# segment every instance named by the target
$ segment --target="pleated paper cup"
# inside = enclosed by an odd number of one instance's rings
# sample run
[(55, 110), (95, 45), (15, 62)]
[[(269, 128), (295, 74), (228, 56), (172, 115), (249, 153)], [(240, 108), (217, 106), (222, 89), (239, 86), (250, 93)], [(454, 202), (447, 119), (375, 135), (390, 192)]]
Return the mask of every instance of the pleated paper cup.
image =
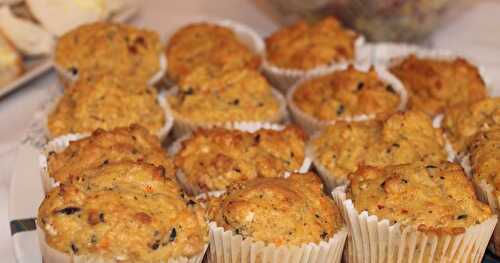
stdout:
[[(226, 122), (202, 123), (193, 121), (179, 114), (172, 109), (168, 103), (169, 111), (173, 113), (174, 119), (173, 134), (174, 138), (181, 138), (183, 135), (188, 134), (196, 130), (201, 128), (206, 129), (217, 127), (223, 127), (227, 128), (232, 126), (234, 122)], [(284, 123), (288, 119), (288, 115), (285, 98), (276, 90), (272, 89), (272, 93), (278, 102), (279, 108), (275, 115), (267, 119), (260, 121), (246, 120), (236, 121), (239, 122), (256, 123), (260, 122), (265, 123)], [(168, 91), (166, 97), (177, 96), (178, 91), (178, 87), (175, 87)]]
[(350, 63), (360, 63), (369, 62), (370, 58), (369, 49), (365, 48), (365, 40), (363, 36), (359, 36), (355, 42), (355, 58), (352, 60), (334, 61), (327, 65), (319, 66), (309, 70), (291, 69), (281, 68), (273, 64), (265, 58), (263, 65), (264, 74), (267, 76), (271, 83), (281, 91), (286, 94), (290, 88), (292, 88), (300, 79), (309, 78), (320, 75), (324, 72), (337, 68)]
[(346, 186), (339, 186), (332, 193), (335, 201), (340, 208), (350, 234), (349, 239), (349, 262), (413, 262), (417, 263), (424, 262), (481, 262), (489, 240), (497, 222), (497, 216), (495, 215), (480, 224), (468, 227), (464, 233), (456, 235), (441, 235), (419, 232), (415, 226), (403, 226), (399, 224), (391, 224), (387, 219), (380, 219), (374, 215), (370, 215), (365, 211), (359, 213), (354, 206), (352, 200), (346, 198)]
[(236, 234), (229, 230), (225, 230), (214, 222), (209, 222), (210, 238), (210, 242), (209, 259), (211, 263), (234, 263), (238, 262), (259, 263), (293, 263), (297, 262), (306, 263), (337, 263), (341, 261), (344, 246), (347, 235), (347, 232), (345, 228), (336, 233), (327, 242), (322, 241), (318, 244), (313, 243), (305, 244), (301, 246), (276, 246), (272, 244), (268, 245), (261, 241), (253, 241)]
[[(500, 215), (500, 204), (498, 199), (495, 194), (495, 187), (484, 180), (477, 182), (473, 179), (476, 192), (480, 200), (488, 204), (491, 209), (497, 216)], [(490, 241), (489, 246), (490, 250), (496, 255), (500, 255), (500, 225), (497, 225), (493, 233), (493, 236)]]
[[(314, 76), (310, 76), (300, 80), (288, 91), (286, 98), (289, 108), (292, 114), (293, 119), (311, 135), (317, 131), (329, 125), (333, 124), (337, 121), (346, 121), (350, 122), (365, 121), (376, 118), (376, 114), (363, 114), (350, 116), (327, 121), (318, 119), (315, 117), (301, 110), (296, 104), (293, 97), (298, 88), (306, 82), (312, 79), (330, 74), (336, 71), (346, 70), (350, 66), (346, 64), (333, 68), (329, 68)], [(391, 85), (395, 91), (400, 97), (400, 103), (397, 110), (405, 110), (408, 98), (407, 93), (402, 83), (383, 66), (376, 66), (375, 69), (379, 77), (382, 81)], [(368, 72), (371, 66), (367, 64), (354, 64), (355, 69), (364, 72)]]
[[(62, 252), (50, 247), (45, 238), (45, 232), (40, 228), (37, 222), (37, 234), (41, 251), (43, 262), (52, 263), (111, 263), (120, 262), (120, 255), (113, 259), (105, 259), (97, 255), (73, 255)], [(183, 257), (175, 259), (171, 259), (163, 261), (156, 263), (201, 263), (205, 255), (208, 245), (205, 245), (201, 253), (195, 256), (189, 258)]]
[[(266, 129), (280, 131), (286, 128), (286, 126), (278, 124), (269, 123), (249, 122), (236, 122), (226, 124), (223, 128), (232, 130), (236, 130), (253, 133), (259, 130)], [(176, 175), (177, 179), (187, 193), (191, 195), (204, 195), (203, 191), (198, 186), (190, 184), (184, 173), (181, 169), (176, 169)], [(168, 154), (173, 158), (178, 152), (182, 150), (182, 143), (192, 137), (192, 132), (186, 134), (174, 141), (168, 149)], [(312, 164), (312, 160), (306, 154), (301, 166), (297, 171), (286, 172), (282, 175), (285, 177), (289, 176), (291, 172), (304, 173), (308, 172)], [(214, 191), (214, 193), (220, 193), (220, 191)]]

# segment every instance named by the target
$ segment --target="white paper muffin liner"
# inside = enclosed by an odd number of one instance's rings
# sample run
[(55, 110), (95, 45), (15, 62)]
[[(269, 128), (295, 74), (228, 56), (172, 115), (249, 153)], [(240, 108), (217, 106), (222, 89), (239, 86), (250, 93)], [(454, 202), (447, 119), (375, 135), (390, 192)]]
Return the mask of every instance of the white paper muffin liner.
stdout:
[[(478, 183), (474, 180), (473, 180), (476, 191), (480, 200), (489, 205), (493, 213), (495, 213), (497, 216), (500, 215), (500, 204), (498, 199), (495, 194), (495, 187), (484, 180)], [(492, 252), (497, 255), (500, 255), (500, 225), (496, 225), (494, 232), (489, 244), (489, 247)]]
[[(165, 117), (165, 123), (156, 134), (160, 138), (160, 142), (161, 141), (165, 140), (170, 131), (173, 127), (174, 123), (174, 118), (169, 106), (166, 100), (165, 96), (166, 92), (162, 91), (158, 93), (157, 100), (158, 103), (162, 109)], [(60, 94), (54, 98), (52, 102), (50, 102), (44, 107), (43, 114), (44, 132), (48, 139), (53, 139), (57, 137), (57, 136), (52, 135), (48, 126), (48, 120), (49, 116), (56, 108), (63, 96), (64, 95)]]
[[(194, 122), (178, 114), (172, 109), (167, 102), (167, 106), (174, 117), (173, 135), (176, 139), (181, 137), (186, 134), (190, 133), (197, 129), (201, 128), (208, 129), (216, 127), (221, 127), (228, 128), (232, 127), (233, 123), (243, 122), (252, 123), (281, 123), (285, 122), (288, 118), (288, 113), (285, 99), (281, 93), (274, 89), (272, 89), (273, 96), (277, 99), (279, 106), (278, 112), (273, 116), (267, 120), (257, 121), (245, 121), (245, 120), (234, 122), (227, 122), (205, 123)], [(166, 93), (166, 97), (175, 96), (178, 92), (178, 87), (174, 87)]]
[[(65, 86), (71, 85), (73, 83), (78, 80), (79, 74), (74, 74), (68, 71), (68, 70), (56, 63), (55, 59), (53, 59), (53, 65), (61, 80)], [(159, 71), (152, 76), (148, 82), (148, 85), (152, 86), (159, 82), (164, 76), (167, 70), (168, 66), (168, 62), (166, 58), (166, 56), (163, 51), (159, 57), (160, 67)]]
[(258, 242), (245, 239), (240, 235), (236, 235), (231, 230), (225, 231), (222, 227), (218, 227), (215, 222), (209, 222), (210, 238), (210, 245), (209, 256), (210, 262), (225, 263), (241, 262), (256, 263), (290, 263), (294, 262), (309, 263), (338, 263), (341, 259), (345, 242), (347, 236), (347, 232), (344, 227), (332, 237), (328, 242), (322, 241), (318, 244), (311, 243), (300, 246), (283, 246), (267, 245), (261, 241)]
[[(41, 251), (43, 262), (52, 263), (112, 263), (120, 261), (120, 256), (117, 256), (113, 259), (104, 259), (100, 257), (89, 255), (77, 255), (77, 256), (68, 254), (57, 250), (49, 246), (45, 238), (45, 233), (37, 223), (37, 234)], [(206, 251), (209, 245), (205, 245), (201, 253), (193, 257), (188, 258), (184, 257), (179, 258), (175, 259), (170, 259), (167, 261), (162, 261), (157, 263), (201, 263), (203, 260)]]
[(370, 53), (368, 48), (365, 49), (365, 39), (363, 36), (359, 36), (355, 41), (354, 46), (355, 52), (355, 57), (352, 61), (348, 60), (342, 61), (335, 61), (330, 64), (317, 67), (309, 70), (289, 69), (281, 68), (273, 64), (264, 57), (263, 68), (265, 74), (273, 85), (278, 88), (281, 92), (285, 93), (297, 83), (300, 79), (313, 77), (320, 75), (324, 72), (337, 68), (350, 63), (359, 63), (368, 62), (369, 60)]
[[(347, 64), (340, 65), (323, 70), (319, 73), (313, 76), (309, 76), (298, 81), (288, 92), (286, 98), (289, 108), (292, 114), (293, 119), (311, 135), (316, 131), (326, 126), (334, 124), (337, 121), (347, 121), (351, 122), (362, 121), (366, 121), (375, 118), (376, 114), (363, 114), (340, 118), (328, 121), (320, 120), (302, 111), (296, 104), (293, 98), (296, 91), (301, 85), (308, 81), (317, 77), (324, 76), (332, 73), (333, 72), (347, 69), (350, 66)], [(380, 79), (386, 83), (391, 84), (396, 93), (400, 96), (400, 103), (397, 110), (405, 110), (408, 98), (407, 93), (402, 83), (383, 66), (376, 66), (375, 69)], [(355, 69), (363, 72), (367, 72), (371, 66), (367, 64), (354, 64)]]
[(391, 224), (387, 219), (380, 219), (374, 215), (370, 215), (365, 211), (359, 213), (354, 206), (352, 200), (346, 198), (346, 186), (339, 186), (332, 193), (335, 201), (340, 208), (349, 230), (349, 245), (350, 255), (349, 262), (433, 262), (481, 262), (489, 240), (497, 222), (497, 216), (495, 215), (480, 224), (468, 227), (464, 233), (456, 235), (444, 235), (428, 234), (418, 231), (415, 226), (408, 226), (404, 227), (399, 224)]
[[(237, 130), (254, 133), (255, 132), (262, 129), (268, 129), (278, 131), (280, 131), (286, 128), (284, 125), (270, 123), (248, 122), (236, 122), (231, 124), (228, 123), (224, 128), (229, 129)], [(187, 193), (193, 195), (204, 195), (203, 191), (198, 187), (194, 185), (190, 184), (185, 175), (180, 169), (176, 169), (176, 175), (177, 179)], [(182, 148), (182, 142), (192, 137), (192, 133), (187, 133), (173, 142), (168, 149), (168, 152), (171, 157), (175, 156)], [(303, 162), (301, 166), (297, 171), (286, 172), (282, 175), (285, 177), (289, 176), (291, 172), (302, 173), (308, 172), (312, 164), (312, 160), (305, 154)], [(219, 193), (222, 191), (212, 191), (215, 193)]]

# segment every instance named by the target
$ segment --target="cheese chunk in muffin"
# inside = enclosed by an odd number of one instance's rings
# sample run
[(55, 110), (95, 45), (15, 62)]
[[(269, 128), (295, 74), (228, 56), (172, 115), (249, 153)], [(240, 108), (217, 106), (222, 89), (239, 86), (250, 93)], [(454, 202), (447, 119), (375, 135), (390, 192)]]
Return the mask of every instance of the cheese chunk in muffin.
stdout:
[(447, 161), (447, 156), (441, 131), (433, 128), (431, 119), (424, 113), (417, 111), (410, 111), (403, 113), (398, 113), (393, 115), (385, 121), (353, 122), (354, 123), (339, 122), (327, 128), (316, 138), (311, 141), (310, 146), (313, 150), (315, 157), (315, 161), (328, 170), (330, 176), (339, 179), (347, 179), (348, 174), (356, 171), (361, 164), (381, 167), (389, 165), (419, 162), (432, 162)]
[(496, 125), (500, 125), (500, 98), (490, 98), (469, 104), (461, 104), (450, 108), (445, 111), (442, 126), (455, 151), (463, 154), (469, 144), (472, 137), (479, 132), (489, 130)]
[(323, 193), (322, 185), (320, 179), (313, 173), (293, 174), (287, 178), (259, 178), (231, 185), (227, 192), (219, 198), (210, 200), (208, 209), (210, 219), (226, 230), (231, 230), (234, 234), (241, 235), (245, 239), (250, 239), (254, 241), (262, 241), (267, 244), (297, 246), (324, 241), (328, 241), (331, 237), (343, 227), (343, 221), (339, 210), (332, 200)]
[(309, 24), (302, 20), (293, 25), (283, 28), (269, 36), (266, 40), (266, 44), (267, 58), (270, 63), (280, 68), (290, 69), (307, 70), (337, 62), (353, 60), (355, 55), (355, 42), (358, 35), (354, 32), (344, 28), (339, 21), (332, 17), (328, 17), (314, 24)]
[(377, 72), (372, 68), (367, 72), (358, 71), (351, 66), (345, 70), (335, 71), (327, 75), (311, 79), (304, 82), (298, 87), (292, 95), (292, 100), (296, 107), (306, 114), (316, 119), (323, 121), (329, 121), (338, 119), (349, 118), (358, 115), (369, 115), (374, 114), (380, 116), (391, 114), (397, 111), (400, 104), (400, 97), (393, 88), (391, 84), (386, 83), (379, 78)]
[(414, 55), (410, 55), (401, 62), (392, 66), (389, 70), (402, 81), (409, 93), (409, 107), (415, 109), (423, 111), (432, 116), (443, 112), (446, 108), (457, 104), (474, 102), (486, 98), (487, 94), (485, 83), (476, 67), (464, 59), (458, 58), (450, 61), (424, 58), (419, 58)]
[(124, 262), (163, 262), (181, 257), (191, 257), (201, 253), (208, 240), (208, 229), (202, 208), (191, 200), (184, 200), (171, 178), (164, 176), (161, 169), (151, 165), (127, 162), (104, 165), (94, 170), (88, 170), (92, 175), (87, 176), (85, 180), (81, 179), (58, 187), (49, 192), (39, 208), (38, 225), (45, 234), (45, 241), (52, 248), (75, 257), (79, 256), (88, 260), (98, 260)]
[(242, 121), (273, 122), (280, 121), (283, 114), (281, 110), (281, 106), (271, 87), (267, 81), (259, 72), (251, 70), (235, 70), (224, 74), (211, 82), (213, 85), (208, 84), (211, 88), (201, 89), (181, 88), (177, 94), (167, 98), (176, 119), (183, 119), (194, 123), (207, 124)]
[(183, 27), (172, 36), (167, 47), (166, 52), (168, 59), (168, 74), (170, 78), (176, 82), (181, 82), (181, 86), (196, 86), (204, 80), (218, 76), (229, 70), (242, 69), (246, 68), (255, 70), (259, 68), (260, 64), (260, 57), (252, 52), (249, 47), (239, 40), (236, 34), (230, 28), (208, 23), (195, 23)]
[(380, 220), (385, 219), (389, 220), (391, 224), (398, 223), (404, 226), (415, 226), (418, 231), (440, 235), (455, 235), (464, 233), (466, 228), (483, 222), (493, 215), (490, 208), (478, 200), (473, 187), (460, 165), (446, 162), (439, 163), (419, 163), (389, 166), (382, 168), (366, 166), (360, 168), (357, 172), (350, 175), (351, 184), (348, 190), (348, 195), (358, 212), (366, 211), (371, 215), (377, 215)]
[(105, 22), (98, 22), (84, 25), (83, 25), (65, 34), (58, 40), (55, 52), (55, 61), (63, 70), (67, 70), (71, 75), (79, 75), (80, 73), (93, 74), (109, 74), (117, 76), (133, 76), (134, 79), (141, 80), (145, 82), (150, 80), (161, 70), (160, 58), (163, 54), (163, 46), (157, 33), (152, 31), (135, 28), (130, 26)]
[(133, 125), (129, 127), (117, 128), (109, 131), (105, 131), (101, 129), (96, 130), (88, 137), (75, 141), (70, 142), (69, 146), (60, 152), (52, 152), (48, 153), (48, 175), (59, 182), (64, 182), (88, 169), (99, 167), (104, 164), (123, 161), (137, 161), (149, 163), (163, 167), (167, 176), (174, 177), (175, 171), (173, 163), (171, 159), (167, 157), (166, 152), (162, 149), (161, 144), (158, 138), (147, 131), (144, 127), (137, 125)]
[(295, 126), (289, 126), (281, 131), (262, 129), (252, 133), (235, 130), (214, 129), (208, 130), (198, 130), (187, 140), (182, 142), (182, 149), (175, 155), (175, 164), (185, 177), (188, 183), (202, 191), (224, 190), (230, 183), (261, 177), (277, 177), (288, 171), (294, 171), (300, 169), (305, 157), (305, 133)]
[(56, 136), (71, 133), (78, 133), (91, 132), (100, 128), (105, 130), (109, 130), (118, 127), (124, 127), (136, 123), (144, 127), (153, 134), (157, 134), (164, 125), (166, 118), (164, 111), (157, 101), (157, 94), (155, 90), (151, 88), (147, 88), (146, 84), (138, 83), (132, 81), (122, 80), (109, 76), (88, 79), (86, 78), (79, 79), (74, 85), (67, 89), (62, 97), (59, 101), (54, 111), (49, 114), (48, 121), (48, 127), (52, 136)]

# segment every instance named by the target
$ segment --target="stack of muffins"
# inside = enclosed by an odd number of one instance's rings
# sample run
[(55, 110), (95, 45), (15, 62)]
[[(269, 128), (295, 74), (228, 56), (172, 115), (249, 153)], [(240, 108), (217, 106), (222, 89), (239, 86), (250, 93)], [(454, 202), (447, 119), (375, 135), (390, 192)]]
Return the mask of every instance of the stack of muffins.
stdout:
[[(405, 45), (367, 45), (357, 33), (343, 27), (336, 19), (329, 17), (314, 23), (301, 22), (277, 31), (263, 41), (250, 27), (228, 20), (197, 21), (179, 28), (169, 36), (164, 50), (155, 33), (122, 25), (99, 23), (82, 26), (60, 38), (55, 57), (65, 87), (64, 93), (48, 116), (48, 137), (62, 136), (48, 143), (41, 158), (41, 173), (47, 195), (40, 207), (38, 221), (42, 252), (46, 261), (61, 258), (83, 262), (200, 262), (206, 257), (209, 262), (306, 262), (310, 263), (346, 262), (480, 262), (496, 225), (500, 207), (496, 186), (500, 136), (500, 100), (488, 96), (487, 85), (478, 68), (466, 59)], [(168, 119), (174, 121), (172, 143), (161, 142), (169, 132)], [(152, 87), (162, 77), (161, 68), (167, 64), (163, 86)], [(500, 246), (500, 229), (491, 243), (494, 250)], [(368, 59), (362, 55), (369, 48), (373, 53)]]

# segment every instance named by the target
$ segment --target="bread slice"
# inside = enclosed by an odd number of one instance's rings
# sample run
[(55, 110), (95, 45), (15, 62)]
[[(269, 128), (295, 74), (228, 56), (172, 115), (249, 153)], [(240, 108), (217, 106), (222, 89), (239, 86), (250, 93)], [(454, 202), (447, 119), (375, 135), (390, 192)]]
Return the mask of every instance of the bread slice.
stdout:
[(23, 73), (23, 67), (22, 58), (15, 48), (0, 30), (0, 88), (4, 87), (4, 86), (12, 81), (18, 77)]

